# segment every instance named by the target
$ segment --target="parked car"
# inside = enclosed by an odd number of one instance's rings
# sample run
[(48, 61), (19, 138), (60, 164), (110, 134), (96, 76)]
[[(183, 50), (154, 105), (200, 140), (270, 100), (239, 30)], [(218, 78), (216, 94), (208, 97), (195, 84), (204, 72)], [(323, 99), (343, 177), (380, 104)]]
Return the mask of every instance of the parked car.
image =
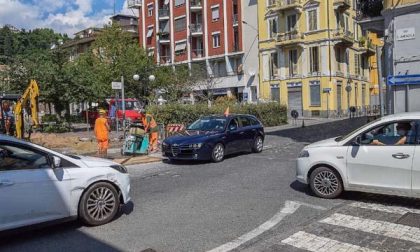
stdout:
[(56, 220), (79, 218), (88, 225), (101, 225), (111, 221), (119, 211), (120, 205), (129, 202), (130, 181), (125, 167), (108, 160), (90, 157), (74, 156), (67, 156), (31, 143), (19, 140), (8, 136), (0, 135), (0, 197), (1, 201), (0, 220), (0, 231)]
[(219, 162), (223, 160), (226, 155), (236, 153), (247, 151), (252, 151), (258, 153), (263, 150), (264, 136), (264, 129), (260, 121), (255, 117), (251, 115), (231, 115), (227, 116), (219, 115), (202, 117), (187, 127), (184, 135), (170, 137), (164, 140), (162, 146), (163, 154), (171, 160), (211, 160), (215, 162)]
[(374, 121), (356, 130), (345, 136), (329, 139), (311, 144), (305, 147), (300, 153), (297, 160), (297, 180), (310, 185), (311, 190), (319, 197), (328, 198), (336, 198), (343, 190), (350, 191), (359, 191), (402, 196), (420, 197), (420, 150), (418, 146), (420, 142), (420, 113), (401, 113), (403, 114), (390, 115)]

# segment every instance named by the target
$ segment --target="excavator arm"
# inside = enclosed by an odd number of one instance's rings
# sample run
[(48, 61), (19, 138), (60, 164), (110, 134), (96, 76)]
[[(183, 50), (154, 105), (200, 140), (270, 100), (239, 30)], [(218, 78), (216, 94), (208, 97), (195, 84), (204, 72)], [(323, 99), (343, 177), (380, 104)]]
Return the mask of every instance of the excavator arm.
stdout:
[(30, 104), (32, 123), (31, 127), (35, 127), (35, 128), (39, 126), (38, 111), (38, 106), (39, 88), (37, 83), (35, 80), (31, 80), (29, 85), (23, 94), (17, 102), (14, 111), (15, 115), (16, 135), (17, 138), (22, 139), (24, 136), (25, 131), (24, 128), (24, 118), (23, 109), (29, 100)]

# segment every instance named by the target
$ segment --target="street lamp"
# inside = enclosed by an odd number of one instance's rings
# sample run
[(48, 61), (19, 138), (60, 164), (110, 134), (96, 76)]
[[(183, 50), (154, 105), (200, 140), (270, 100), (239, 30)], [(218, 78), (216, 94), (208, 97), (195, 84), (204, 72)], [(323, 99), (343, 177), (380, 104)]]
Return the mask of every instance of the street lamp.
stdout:
[[(151, 74), (153, 75), (149, 75), (148, 78), (148, 80), (151, 82), (155, 81), (156, 78), (155, 75)], [(133, 76), (133, 80), (135, 81), (139, 81), (140, 79), (140, 75), (138, 74), (134, 74)], [(146, 89), (143, 90), (146, 91)]]

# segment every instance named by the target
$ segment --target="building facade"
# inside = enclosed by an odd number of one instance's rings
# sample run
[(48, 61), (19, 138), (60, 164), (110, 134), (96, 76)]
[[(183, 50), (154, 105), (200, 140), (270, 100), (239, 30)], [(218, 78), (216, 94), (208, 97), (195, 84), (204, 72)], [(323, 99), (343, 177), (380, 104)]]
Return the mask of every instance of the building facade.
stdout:
[(359, 22), (363, 29), (379, 34), (384, 39), (382, 72), (385, 79), (386, 89), (383, 103), (388, 113), (394, 113), (416, 111), (420, 110), (420, 79), (420, 70), (419, 66), (420, 60), (420, 0), (384, 0), (382, 12), (377, 16), (369, 16), (364, 13), (360, 13)]
[(154, 57), (158, 65), (174, 66), (187, 63), (192, 70), (195, 65), (204, 67), (208, 77), (212, 79), (211, 84), (198, 87), (197, 93), (206, 89), (216, 95), (233, 95), (241, 101), (256, 101), (258, 97), (258, 49), (257, 12), (257, 2), (253, 0), (245, 1), (235, 0), (128, 0), (129, 7), (138, 9), (139, 15), (139, 41), (141, 46), (146, 49), (149, 55)]
[(362, 32), (356, 20), (356, 1), (344, 0), (258, 0), (260, 56), (260, 91), (262, 99), (277, 101), (288, 106), (289, 111), (294, 110), (298, 111), (299, 116), (310, 117), (315, 116), (328, 117), (347, 115), (350, 107), (354, 106), (359, 114), (369, 113), (371, 103), (371, 96), (375, 96), (374, 87), (371, 82), (371, 65), (375, 52), (371, 37), (366, 33)]

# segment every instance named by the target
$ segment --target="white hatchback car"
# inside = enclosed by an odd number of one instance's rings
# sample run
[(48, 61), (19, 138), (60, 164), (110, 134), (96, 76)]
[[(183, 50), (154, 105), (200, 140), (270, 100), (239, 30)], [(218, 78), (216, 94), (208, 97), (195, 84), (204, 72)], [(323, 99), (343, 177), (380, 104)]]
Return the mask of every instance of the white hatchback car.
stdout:
[(129, 202), (130, 183), (129, 176), (125, 167), (104, 159), (76, 156), (68, 156), (50, 150), (37, 145), (6, 136), (0, 134), (0, 231), (56, 220), (79, 217), (85, 223), (89, 225), (99, 225), (104, 224), (112, 220), (118, 212), (121, 204)]
[(345, 136), (330, 139), (314, 143), (307, 146), (301, 151), (297, 160), (297, 166), (296, 173), (298, 181), (310, 185), (311, 190), (319, 197), (328, 198), (336, 198), (343, 190), (352, 191), (359, 191), (413, 197), (420, 197), (420, 113), (403, 113), (384, 117), (368, 124), (356, 130)]

